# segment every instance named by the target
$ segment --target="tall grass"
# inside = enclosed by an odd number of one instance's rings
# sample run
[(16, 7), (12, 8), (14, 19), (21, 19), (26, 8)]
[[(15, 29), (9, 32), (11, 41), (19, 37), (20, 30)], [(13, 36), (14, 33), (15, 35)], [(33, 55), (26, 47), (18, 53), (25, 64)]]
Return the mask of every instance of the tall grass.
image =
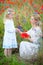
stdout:
[[(16, 53), (12, 55), (12, 56), (7, 58), (5, 57), (3, 52), (4, 50), (2, 47), (3, 39), (4, 29), (3, 20), (3, 16), (4, 15), (0, 16), (0, 65), (31, 65), (31, 63), (31, 62), (23, 60), (19, 57), (19, 53)], [(34, 62), (32, 62), (33, 65), (43, 65), (43, 39), (40, 39), (41, 45), (40, 43), (41, 46), (39, 50), (39, 52), (37, 60)], [(23, 18), (20, 18), (20, 20), (17, 20), (19, 21), (23, 29), (23, 31), (27, 30), (31, 28), (31, 25), (29, 21), (30, 21), (30, 19), (26, 17), (25, 19), (26, 21), (23, 20)], [(18, 33), (17, 38), (18, 43), (19, 43), (24, 39), (21, 39), (21, 38)], [(16, 28), (18, 24), (17, 25), (18, 22), (17, 21), (16, 19), (14, 19), (15, 23), (14, 21), (15, 25)], [(42, 19), (43, 19), (43, 18), (42, 17)], [(23, 21), (25, 22), (22, 22)]]

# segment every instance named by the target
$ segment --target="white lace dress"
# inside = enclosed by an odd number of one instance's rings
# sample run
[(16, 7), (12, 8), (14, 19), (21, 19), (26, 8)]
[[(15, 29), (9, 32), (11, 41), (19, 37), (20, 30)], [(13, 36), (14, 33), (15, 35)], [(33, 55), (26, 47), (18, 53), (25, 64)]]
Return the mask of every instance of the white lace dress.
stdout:
[(11, 20), (7, 19), (6, 20), (4, 24), (5, 29), (4, 33), (3, 42), (3, 48), (7, 48), (5, 49), (12, 48), (17, 48), (18, 47), (17, 44), (16, 35), (16, 31), (14, 25), (14, 23), (12, 19)]

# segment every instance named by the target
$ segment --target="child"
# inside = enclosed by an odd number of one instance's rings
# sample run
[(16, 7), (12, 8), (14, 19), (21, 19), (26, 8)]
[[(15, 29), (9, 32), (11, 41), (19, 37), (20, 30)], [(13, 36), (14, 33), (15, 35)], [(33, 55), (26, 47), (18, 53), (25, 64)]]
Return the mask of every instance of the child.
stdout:
[(5, 13), (4, 20), (4, 28), (5, 26), (4, 35), (3, 42), (4, 54), (6, 56), (11, 56), (12, 50), (12, 48), (18, 48), (16, 38), (16, 33), (15, 33), (17, 29), (14, 27), (13, 17), (14, 15), (14, 10), (10, 8), (8, 8)]
[(30, 36), (30, 38), (26, 38), (30, 41), (22, 41), (20, 44), (19, 53), (20, 51), (20, 57), (22, 57), (24, 59), (31, 59), (34, 55), (37, 56), (38, 50), (40, 45), (39, 38), (40, 40), (40, 36), (42, 33), (39, 25), (40, 17), (38, 14), (33, 14), (31, 17), (30, 21), (32, 26), (32, 27), (28, 32), (27, 30), (27, 34), (31, 35)]

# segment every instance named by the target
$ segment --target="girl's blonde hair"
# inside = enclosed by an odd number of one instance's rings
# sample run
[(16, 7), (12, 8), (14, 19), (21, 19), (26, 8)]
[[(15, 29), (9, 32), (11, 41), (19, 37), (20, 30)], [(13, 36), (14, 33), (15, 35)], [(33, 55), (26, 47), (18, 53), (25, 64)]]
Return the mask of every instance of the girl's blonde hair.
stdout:
[(4, 17), (4, 22), (8, 17), (9, 19), (8, 15), (11, 14), (13, 14), (11, 13), (15, 11), (11, 8), (9, 8), (5, 10)]
[(40, 21), (40, 15), (38, 14), (34, 14), (32, 15), (36, 21)]
[(35, 18), (33, 19), (36, 20), (35, 24), (38, 25), (40, 25), (41, 20), (40, 22), (41, 18), (39, 14), (33, 14), (31, 15)]

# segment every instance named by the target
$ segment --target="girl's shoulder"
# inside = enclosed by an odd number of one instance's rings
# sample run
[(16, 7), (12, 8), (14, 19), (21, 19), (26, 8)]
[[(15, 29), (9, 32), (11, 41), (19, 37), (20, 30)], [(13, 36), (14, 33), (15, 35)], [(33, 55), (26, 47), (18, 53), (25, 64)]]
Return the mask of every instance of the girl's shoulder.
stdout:
[(36, 27), (36, 32), (40, 34), (42, 34), (41, 28), (40, 27)]
[(32, 32), (32, 28), (30, 28), (27, 32), (27, 33), (31, 33)]
[(38, 25), (35, 29), (38, 31), (41, 31), (41, 29)]
[(5, 23), (10, 21), (10, 19), (5, 19), (5, 21), (4, 19)]
[(5, 19), (4, 23), (7, 24), (7, 23), (11, 23), (12, 20), (8, 19)]
[(8, 26), (12, 24), (10, 20), (8, 19), (7, 18), (4, 22), (4, 25)]

